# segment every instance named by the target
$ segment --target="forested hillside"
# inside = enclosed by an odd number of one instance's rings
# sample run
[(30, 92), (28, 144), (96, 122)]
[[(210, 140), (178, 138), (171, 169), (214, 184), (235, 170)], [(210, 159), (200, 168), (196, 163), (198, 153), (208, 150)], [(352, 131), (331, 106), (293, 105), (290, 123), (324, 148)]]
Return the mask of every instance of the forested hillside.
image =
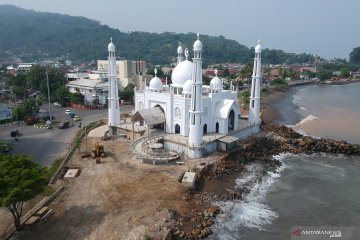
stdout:
[[(96, 21), (82, 17), (74, 17), (66, 15), (39, 12), (23, 9), (8, 5), (0, 5), (0, 58), (6, 58), (12, 55), (16, 55), (26, 61), (32, 61), (52, 57), (64, 57), (68, 53), (71, 60), (78, 62), (88, 61), (106, 58), (106, 47), (111, 36), (117, 48), (117, 55), (122, 58), (135, 60), (142, 59), (153, 64), (166, 64), (175, 61), (178, 42), (182, 42), (184, 47), (192, 49), (192, 45), (196, 37), (195, 33), (178, 34), (172, 33), (161, 33), (135, 32), (125, 33), (101, 24)], [(229, 62), (236, 63), (245, 63), (252, 61), (254, 49), (244, 46), (233, 40), (229, 40), (222, 36), (217, 37), (202, 35), (201, 39), (204, 45), (203, 57), (206, 64)], [(313, 62), (313, 56), (308, 54), (296, 54), (286, 53), (281, 50), (275, 50), (263, 49), (263, 62), (275, 64), (282, 63), (300, 63)]]

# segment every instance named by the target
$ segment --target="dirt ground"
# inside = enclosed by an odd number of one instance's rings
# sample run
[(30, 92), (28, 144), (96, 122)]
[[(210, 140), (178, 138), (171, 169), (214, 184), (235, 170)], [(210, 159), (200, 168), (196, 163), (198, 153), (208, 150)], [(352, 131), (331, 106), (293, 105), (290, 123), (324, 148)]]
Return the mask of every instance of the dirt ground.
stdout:
[(88, 158), (81, 159), (81, 153), (85, 152), (85, 147), (83, 143), (79, 151), (76, 151), (68, 165), (69, 166), (81, 168), (81, 174), (70, 182), (58, 180), (57, 185), (66, 185), (65, 190), (48, 206), (55, 212), (51, 217), (37, 225), (31, 230), (25, 231), (17, 235), (15, 239), (50, 239), (54, 240), (73, 239), (143, 239), (147, 236), (153, 239), (161, 239), (166, 233), (174, 222), (172, 211), (175, 210), (182, 215), (190, 215), (200, 203), (190, 196), (186, 187), (181, 184), (177, 180), (182, 173), (200, 162), (186, 161), (186, 165), (177, 165), (157, 166), (142, 164), (135, 157), (130, 146), (131, 142), (125, 139), (118, 139), (110, 141), (102, 141), (97, 138), (87, 138), (88, 152), (93, 144), (98, 139), (104, 146), (108, 156), (100, 160), (102, 164), (96, 164), (94, 159)]

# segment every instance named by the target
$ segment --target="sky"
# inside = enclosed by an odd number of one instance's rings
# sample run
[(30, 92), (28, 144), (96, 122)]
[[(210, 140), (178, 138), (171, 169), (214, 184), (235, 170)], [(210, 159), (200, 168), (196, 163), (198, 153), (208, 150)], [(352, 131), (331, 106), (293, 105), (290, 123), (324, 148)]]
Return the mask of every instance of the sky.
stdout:
[(215, 36), (221, 35), (226, 38), (235, 40), (249, 47), (256, 46), (257, 39), (261, 39), (262, 48), (279, 49), (289, 52), (317, 54), (325, 59), (338, 58), (347, 58), (354, 47), (360, 47), (360, 16), (359, 12), (360, 6), (360, 0), (221, 0), (184, 0), (180, 1), (172, 0), (106, 0), (100, 1), (78, 0), (0, 0), (0, 4), (10, 4), (26, 9), (30, 9), (43, 12), (50, 12), (66, 14), (73, 16), (81, 16), (100, 21), (102, 23), (122, 31), (171, 32), (181, 33), (194, 32)]

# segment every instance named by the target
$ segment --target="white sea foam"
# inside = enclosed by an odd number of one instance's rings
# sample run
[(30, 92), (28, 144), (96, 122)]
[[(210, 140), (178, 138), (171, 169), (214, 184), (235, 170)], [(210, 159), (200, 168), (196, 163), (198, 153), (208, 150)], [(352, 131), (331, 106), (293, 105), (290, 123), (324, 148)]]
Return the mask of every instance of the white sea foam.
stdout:
[(292, 101), (293, 105), (298, 106), (300, 106), (300, 103), (302, 99), (300, 96), (294, 94), (292, 97), (293, 97), (293, 100)]
[[(263, 202), (270, 188), (277, 180), (280, 176), (281, 171), (287, 166), (283, 164), (276, 172), (269, 172), (258, 181), (259, 172), (260, 170), (259, 165), (253, 164), (248, 166), (245, 174), (236, 180), (236, 187), (248, 187), (252, 190), (244, 197), (244, 200), (239, 201), (219, 202), (218, 204), (224, 212), (216, 218), (216, 223), (213, 227), (216, 234), (209, 239), (219, 239), (224, 240), (231, 239), (238, 230), (242, 228), (255, 228), (259, 230), (266, 231), (266, 225), (272, 224), (270, 223), (279, 216), (279, 215)], [(274, 156), (273, 158), (281, 161), (292, 154), (286, 153), (285, 153)]]
[(300, 109), (304, 111), (306, 111), (306, 108), (301, 106), (299, 106)]
[(319, 119), (319, 117), (312, 115), (308, 115), (307, 117), (303, 119), (298, 123), (294, 126), (297, 126), (313, 121), (317, 119)]

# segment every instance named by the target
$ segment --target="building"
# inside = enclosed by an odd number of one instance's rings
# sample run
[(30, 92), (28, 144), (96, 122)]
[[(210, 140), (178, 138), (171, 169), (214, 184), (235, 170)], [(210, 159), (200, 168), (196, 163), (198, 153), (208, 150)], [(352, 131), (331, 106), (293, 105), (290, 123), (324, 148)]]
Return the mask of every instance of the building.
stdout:
[[(198, 36), (193, 47), (194, 56), (192, 62), (188, 60), (189, 56), (189, 51), (185, 48), (185, 61), (183, 58), (183, 53), (180, 45), (177, 50), (178, 58), (177, 64), (172, 73), (172, 84), (168, 85), (164, 85), (156, 75), (150, 80), (149, 85), (141, 89), (135, 89), (135, 114), (132, 120), (133, 124), (146, 125), (148, 129), (153, 128), (157, 128), (163, 131), (167, 134), (179, 135), (187, 139), (186, 145), (170, 141), (164, 144), (169, 149), (186, 154), (190, 157), (197, 158), (217, 150), (217, 143), (213, 141), (204, 142), (204, 135), (213, 134), (223, 137), (227, 135), (233, 135), (230, 142), (245, 136), (239, 126), (240, 116), (240, 109), (237, 102), (237, 89), (231, 84), (229, 89), (224, 89), (223, 80), (218, 77), (218, 72), (214, 71), (215, 77), (210, 81), (210, 85), (203, 85), (202, 80), (202, 53), (203, 45)], [(255, 49), (255, 54), (251, 101), (252, 105), (251, 114), (246, 131), (247, 135), (252, 134), (259, 131), (260, 117), (260, 92), (261, 70), (261, 47), (259, 42)]]
[[(190, 115), (192, 96), (195, 96), (192, 92), (193, 63), (188, 60), (189, 55), (186, 49), (185, 52), (186, 59), (178, 64), (174, 69), (172, 73), (172, 85), (163, 85), (160, 79), (156, 76), (150, 80), (149, 85), (142, 89), (135, 90), (135, 111), (152, 108), (158, 106), (164, 112), (166, 120), (165, 129), (167, 133), (179, 134), (183, 136), (189, 136), (190, 128)], [(198, 94), (202, 96), (201, 102), (202, 112), (202, 124), (201, 128), (203, 133), (212, 133), (217, 132), (222, 134), (226, 134), (230, 131), (237, 127), (237, 123), (234, 119), (239, 115), (239, 107), (237, 104), (237, 92), (234, 88), (227, 90), (223, 89), (223, 82), (219, 77), (215, 76), (211, 81), (210, 85), (206, 86), (202, 86), (201, 90)]]
[[(135, 86), (141, 87), (144, 80), (144, 75), (146, 72), (146, 62), (144, 61), (119, 60), (118, 60), (116, 62), (116, 71), (118, 84), (118, 88), (121, 90), (123, 89), (130, 84), (137, 85)], [(108, 68), (108, 61), (106, 60), (97, 60), (97, 65), (98, 71), (105, 72), (107, 72)]]
[(98, 105), (96, 104), (106, 105), (107, 101), (108, 93), (108, 89), (109, 85), (107, 81), (105, 81), (97, 79), (98, 80), (85, 79), (81, 78), (83, 79), (79, 79), (69, 82), (67, 85), (69, 92), (74, 93), (81, 93), (84, 97), (84, 103), (87, 105)]

